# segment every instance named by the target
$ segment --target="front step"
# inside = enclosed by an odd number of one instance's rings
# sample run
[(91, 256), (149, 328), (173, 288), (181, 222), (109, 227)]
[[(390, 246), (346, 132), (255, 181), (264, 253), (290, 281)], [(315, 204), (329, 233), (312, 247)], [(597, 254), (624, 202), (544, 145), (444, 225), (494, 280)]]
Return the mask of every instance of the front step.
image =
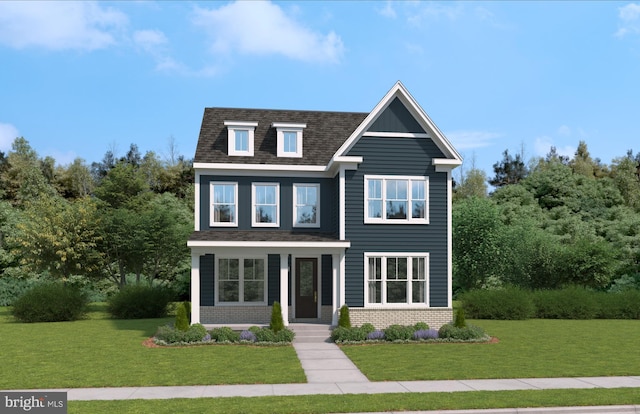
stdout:
[(331, 329), (330, 325), (308, 324), (298, 324), (294, 323), (289, 325), (289, 328), (295, 332), (294, 342), (301, 343), (321, 343), (330, 341)]

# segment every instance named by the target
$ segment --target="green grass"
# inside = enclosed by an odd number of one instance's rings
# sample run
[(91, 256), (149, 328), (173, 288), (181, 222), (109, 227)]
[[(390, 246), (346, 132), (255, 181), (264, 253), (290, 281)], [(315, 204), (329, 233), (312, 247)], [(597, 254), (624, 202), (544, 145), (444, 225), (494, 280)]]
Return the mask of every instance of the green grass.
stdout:
[(94, 387), (149, 386), (220, 384), (289, 383), (306, 382), (305, 375), (292, 346), (264, 347), (222, 345), (179, 348), (149, 348), (142, 346), (142, 342), (154, 333), (158, 326), (174, 319), (109, 320), (104, 311), (104, 305), (94, 305), (86, 320), (70, 322), (42, 323), (27, 324), (15, 322), (8, 308), (0, 308), (0, 337), (2, 341), (2, 366), (0, 378), (0, 389), (16, 389)]
[(469, 321), (484, 328), (490, 335), (499, 338), (500, 342), (493, 344), (396, 344), (348, 345), (340, 347), (371, 381), (503, 378), (640, 375), (640, 353), (635, 351), (640, 340), (640, 320), (552, 320), (496, 321)]
[(69, 403), (69, 413), (92, 413), (96, 414), (117, 412), (133, 414), (138, 413), (185, 413), (265, 414), (278, 413), (285, 414), (371, 412), (397, 411), (473, 409), (526, 407), (582, 406), (601, 405), (627, 405), (640, 404), (640, 388), (619, 388), (614, 389), (539, 390), (531, 391), (460, 392), (450, 393), (405, 393), (360, 395), (319, 395), (284, 397), (225, 398), (152, 400), (96, 401), (73, 401)]

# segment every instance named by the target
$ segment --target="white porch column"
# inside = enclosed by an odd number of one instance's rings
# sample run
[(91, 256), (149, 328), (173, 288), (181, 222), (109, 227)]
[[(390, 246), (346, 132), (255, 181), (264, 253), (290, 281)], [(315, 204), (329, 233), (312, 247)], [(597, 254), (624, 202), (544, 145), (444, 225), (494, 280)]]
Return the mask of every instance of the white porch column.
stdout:
[(289, 325), (289, 314), (288, 310), (289, 306), (288, 299), (289, 292), (288, 281), (289, 268), (288, 267), (288, 254), (280, 254), (280, 301), (284, 325), (287, 326)]
[(200, 271), (199, 267), (200, 263), (200, 257), (197, 253), (192, 250), (191, 255), (191, 324), (200, 323)]
[(339, 272), (340, 276), (339, 281), (339, 297), (338, 308), (345, 304), (345, 261), (346, 263), (345, 256), (346, 256), (344, 251), (341, 251), (339, 257)]
[(332, 288), (333, 292), (332, 305), (332, 325), (337, 327), (338, 321), (338, 309), (340, 308), (340, 304), (341, 280), (343, 276), (340, 271), (340, 254), (332, 254)]

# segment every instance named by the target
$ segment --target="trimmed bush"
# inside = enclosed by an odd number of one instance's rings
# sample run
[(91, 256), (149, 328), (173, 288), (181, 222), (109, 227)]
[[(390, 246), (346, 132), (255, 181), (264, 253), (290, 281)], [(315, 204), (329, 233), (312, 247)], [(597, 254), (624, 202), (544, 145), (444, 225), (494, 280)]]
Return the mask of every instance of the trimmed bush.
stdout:
[(471, 340), (480, 339), (484, 338), (486, 334), (482, 328), (472, 325), (468, 325), (462, 328), (456, 327), (451, 324), (445, 324), (439, 329), (438, 333), (438, 337), (440, 338), (466, 341)]
[(536, 309), (536, 317), (550, 319), (593, 319), (598, 315), (600, 307), (596, 298), (597, 293), (585, 289), (580, 287), (569, 287), (561, 290), (550, 290), (538, 291), (534, 293), (533, 298)]
[(163, 287), (152, 287), (145, 285), (127, 285), (114, 295), (108, 299), (107, 309), (113, 318), (120, 319), (131, 319), (154, 318), (166, 317), (168, 311), (168, 306), (174, 296), (172, 291)]
[(356, 327), (347, 328), (347, 327), (338, 326), (332, 331), (331, 338), (334, 342), (351, 342), (364, 341), (368, 335), (363, 329)]
[(414, 325), (414, 329), (415, 331), (422, 330), (429, 330), (429, 326), (427, 323), (423, 322), (419, 322)]
[(258, 328), (258, 330), (253, 332), (256, 336), (257, 343), (258, 342), (276, 342), (276, 334), (271, 329), (267, 328)]
[(203, 325), (199, 324), (192, 324), (186, 331), (179, 330), (174, 327), (167, 325), (159, 327), (154, 336), (156, 340), (160, 340), (167, 344), (197, 343), (211, 340), (210, 336)]
[(493, 290), (473, 290), (465, 293), (460, 296), (466, 316), (477, 319), (518, 320), (524, 320), (535, 316), (535, 307), (531, 293), (522, 289), (513, 287), (503, 288), (505, 289)]
[(339, 310), (339, 317), (338, 326), (341, 327), (347, 328), (351, 328), (351, 324), (349, 310), (348, 306), (345, 303)]
[(275, 334), (275, 342), (280, 343), (291, 343), (295, 337), (295, 333), (291, 330), (286, 328), (279, 331), (279, 332)]
[(187, 310), (184, 302), (180, 302), (177, 307), (176, 314), (175, 329), (182, 331), (187, 331), (189, 328), (189, 320), (187, 314)]
[(439, 338), (438, 331), (434, 329), (419, 329), (421, 330), (416, 330), (413, 335), (413, 339), (416, 340), (424, 340), (435, 339)]
[(464, 310), (463, 308), (457, 308), (455, 312), (454, 325), (457, 328), (462, 328), (466, 327), (466, 321), (465, 317)]
[(285, 328), (284, 323), (281, 306), (279, 302), (275, 301), (273, 304), (270, 324), (270, 328), (275, 334)]
[(240, 334), (239, 340), (241, 341), (252, 342), (256, 342), (257, 339), (256, 334), (248, 330), (243, 330)]
[(31, 288), (14, 301), (12, 311), (13, 316), (22, 322), (32, 323), (33, 322), (47, 322), (70, 321), (77, 320), (83, 317), (87, 310), (88, 300), (86, 295), (79, 289), (67, 286), (59, 282), (51, 282), (37, 285)]
[(408, 340), (413, 339), (414, 330), (413, 326), (404, 326), (395, 324), (387, 327), (384, 331), (385, 338), (389, 341), (404, 340)]
[(385, 338), (384, 332), (381, 330), (376, 330), (372, 332), (371, 332), (367, 335), (367, 339), (370, 340), (384, 340)]
[(240, 334), (229, 327), (218, 327), (220, 328), (215, 328), (210, 331), (211, 338), (217, 342), (238, 342), (240, 339)]
[(608, 319), (640, 319), (640, 290), (627, 290), (616, 293), (603, 293), (599, 294), (600, 310), (599, 318)]
[(373, 332), (376, 330), (374, 326), (370, 323), (365, 323), (359, 328), (366, 334), (368, 334)]

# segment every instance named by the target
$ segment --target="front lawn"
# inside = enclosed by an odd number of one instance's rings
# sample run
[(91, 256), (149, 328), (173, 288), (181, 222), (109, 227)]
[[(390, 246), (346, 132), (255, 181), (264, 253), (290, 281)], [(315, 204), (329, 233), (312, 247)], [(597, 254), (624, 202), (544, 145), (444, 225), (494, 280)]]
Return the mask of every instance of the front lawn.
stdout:
[(469, 322), (483, 328), (489, 334), (498, 338), (500, 342), (492, 344), (396, 344), (346, 345), (340, 348), (371, 381), (425, 380), (498, 378), (603, 376), (640, 375), (640, 353), (635, 351), (640, 340), (640, 320), (547, 320), (501, 321), (477, 320)]
[(89, 314), (89, 319), (71, 322), (39, 323), (27, 324), (14, 322), (8, 308), (0, 308), (0, 337), (2, 341), (2, 368), (0, 378), (0, 389), (16, 389), (98, 387), (236, 384), (273, 383), (293, 383), (306, 382), (304, 373), (292, 346), (263, 347), (224, 345), (200, 346), (184, 348), (146, 348), (140, 344), (155, 332), (158, 326), (173, 320), (173, 318), (128, 320), (113, 320), (108, 318), (102, 305), (93, 305), (94, 311)]

